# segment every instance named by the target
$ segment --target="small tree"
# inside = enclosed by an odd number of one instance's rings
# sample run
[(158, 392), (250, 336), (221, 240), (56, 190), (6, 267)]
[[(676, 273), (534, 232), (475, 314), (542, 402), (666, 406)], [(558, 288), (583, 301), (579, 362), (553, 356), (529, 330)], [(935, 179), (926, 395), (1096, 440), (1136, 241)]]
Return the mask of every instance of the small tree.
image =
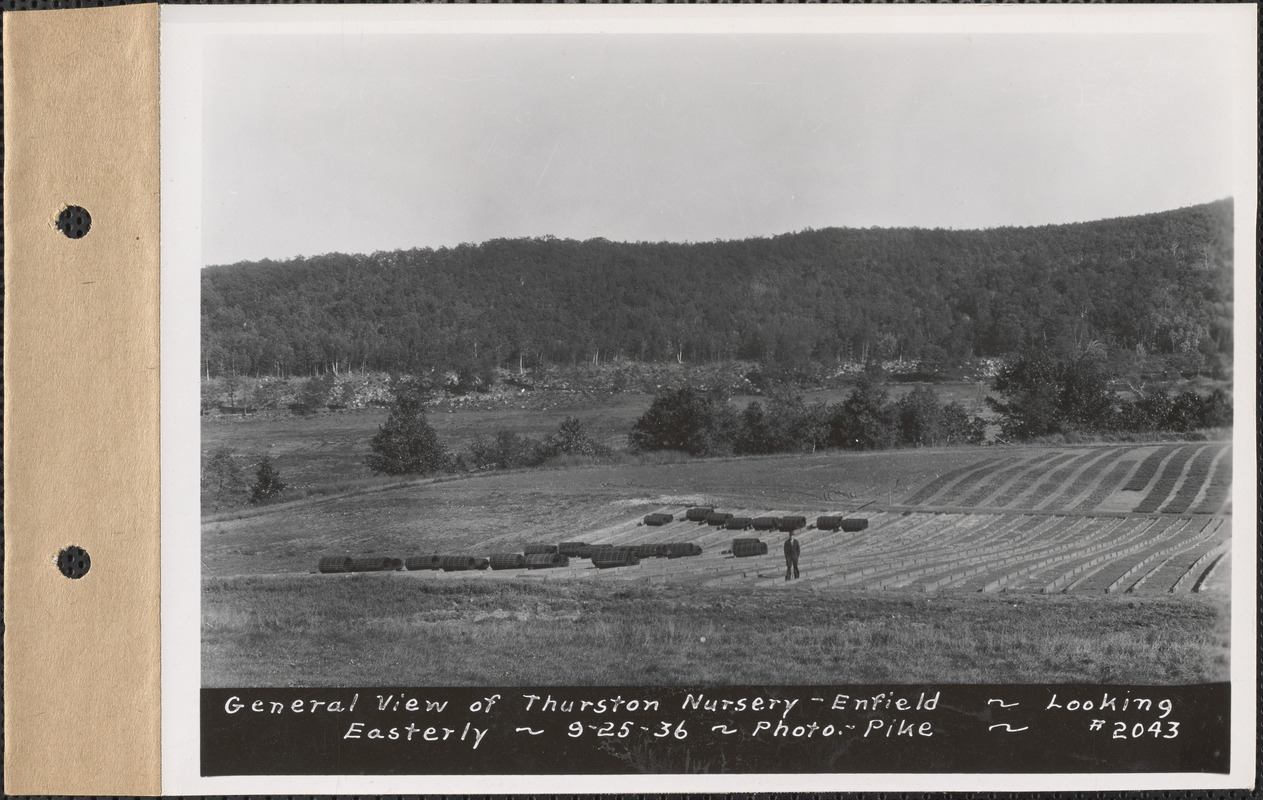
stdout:
[(988, 396), (987, 404), (1001, 415), (1001, 426), (1005, 435), (1017, 439), (1026, 439), (1056, 433), (1105, 431), (1117, 427), (1119, 420), (1117, 412), (1118, 399), (1108, 388), (1105, 374), (1098, 360), (1087, 354), (1067, 361), (1057, 361), (1046, 351), (1040, 351), (1021, 358), (1000, 370), (993, 384), (995, 390), (1005, 396), (1004, 402)]
[(541, 449), (545, 457), (552, 457), (558, 455), (568, 455), (601, 457), (609, 455), (610, 450), (592, 437), (578, 418), (568, 416), (563, 420), (556, 433), (547, 437)]
[(898, 401), (896, 413), (899, 429), (900, 439), (903, 444), (918, 446), (933, 446), (941, 443), (945, 437), (943, 429), (943, 406), (937, 393), (929, 386), (919, 386)]
[(813, 452), (826, 443), (829, 433), (828, 413), (823, 404), (806, 404), (800, 395), (781, 387), (769, 389), (766, 408), (758, 401), (753, 401), (741, 415), (736, 448), (737, 453)]
[(679, 450), (694, 455), (719, 455), (731, 453), (736, 437), (739, 421), (735, 411), (722, 394), (686, 387), (657, 395), (647, 412), (636, 421), (628, 437), (629, 448), (636, 452), (656, 450)]
[(226, 448), (220, 447), (204, 456), (201, 480), (201, 485), (204, 503), (209, 503), (214, 511), (222, 506), (240, 503), (245, 496), (246, 482), (240, 467), (232, 453)]
[(334, 377), (331, 372), (324, 375), (308, 379), (300, 391), (296, 402), (291, 406), (292, 410), (302, 416), (311, 416), (328, 405), (334, 386)]
[(970, 416), (960, 404), (955, 402), (950, 402), (941, 408), (941, 422), (942, 444), (968, 444), (975, 445), (983, 443), (986, 437), (986, 422), (978, 416)]
[(894, 407), (889, 401), (882, 371), (878, 368), (870, 367), (861, 375), (857, 385), (842, 404), (831, 407), (829, 443), (843, 448), (867, 450), (884, 449), (894, 446), (897, 439), (897, 430)]
[(239, 396), (242, 390), (242, 382), (241, 377), (234, 372), (228, 372), (223, 379), (223, 389), (227, 402), (226, 404), (231, 407), (235, 407)]
[(762, 405), (758, 400), (753, 400), (741, 414), (739, 433), (734, 447), (736, 454), (762, 454), (772, 452), (772, 435), (767, 415)]
[(543, 444), (532, 437), (520, 434), (503, 428), (490, 440), (478, 435), (470, 445), (470, 461), (475, 469), (506, 469), (539, 465), (546, 457)]
[(1049, 352), (1039, 351), (1001, 368), (994, 381), (992, 388), (1007, 398), (1003, 401), (988, 396), (985, 401), (1001, 418), (1001, 429), (1006, 438), (1027, 439), (1056, 432), (1060, 422), (1059, 408), (1058, 369)]
[(372, 471), (390, 474), (421, 474), (447, 470), (451, 465), (451, 457), (439, 441), (437, 434), (426, 418), (425, 407), (428, 391), (418, 381), (408, 379), (398, 382), (395, 391), (395, 398), (388, 417), (371, 442), (372, 452), (365, 461)]
[(279, 472), (274, 468), (269, 456), (265, 454), (256, 473), (256, 479), (250, 488), (251, 493), (250, 502), (254, 504), (261, 504), (271, 500), (278, 496), (283, 492), (287, 485), (280, 480)]

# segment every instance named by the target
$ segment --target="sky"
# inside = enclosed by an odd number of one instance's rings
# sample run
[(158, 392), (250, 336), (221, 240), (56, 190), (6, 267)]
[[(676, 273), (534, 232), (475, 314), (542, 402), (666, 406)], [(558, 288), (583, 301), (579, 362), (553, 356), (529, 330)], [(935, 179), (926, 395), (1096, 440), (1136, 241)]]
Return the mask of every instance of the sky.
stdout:
[(503, 237), (603, 238), (619, 241), (702, 241), (774, 235), (806, 228), (892, 226), (959, 228), (1054, 224), (1167, 210), (1231, 196), (1234, 113), (1228, 60), (1214, 38), (1200, 34), (944, 34), (690, 35), (592, 33), (563, 35), (225, 35), (207, 39), (202, 68), (202, 256), (205, 264), (328, 253), (448, 246)]

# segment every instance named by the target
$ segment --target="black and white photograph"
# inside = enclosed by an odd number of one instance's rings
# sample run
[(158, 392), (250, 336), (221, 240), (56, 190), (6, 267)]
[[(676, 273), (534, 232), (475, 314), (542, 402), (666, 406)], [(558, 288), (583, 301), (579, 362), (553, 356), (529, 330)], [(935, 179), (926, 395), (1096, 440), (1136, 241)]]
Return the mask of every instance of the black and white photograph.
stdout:
[(166, 700), (199, 721), (178, 735), (195, 755), (180, 773), (202, 793), (276, 775), (383, 792), (444, 776), (457, 788), (578, 786), (597, 775), (631, 788), (1206, 788), (1253, 772), (1252, 734), (1255, 579), (1253, 292), (1255, 90), (1253, 9), (843, 8), (640, 10), (163, 8), (163, 60), (164, 449), (164, 543), (168, 637)]

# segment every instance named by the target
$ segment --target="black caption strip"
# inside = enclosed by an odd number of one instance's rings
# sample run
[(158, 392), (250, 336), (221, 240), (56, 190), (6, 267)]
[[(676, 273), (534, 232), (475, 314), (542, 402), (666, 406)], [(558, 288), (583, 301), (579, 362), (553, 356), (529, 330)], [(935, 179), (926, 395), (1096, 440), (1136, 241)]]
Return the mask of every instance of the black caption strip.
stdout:
[(650, 687), (262, 689), (204, 689), (201, 693), (201, 770), (203, 775), (599, 774), (708, 772), (747, 773), (971, 773), (1228, 772), (1230, 691), (1227, 683), (1177, 686), (999, 685), (654, 688)]

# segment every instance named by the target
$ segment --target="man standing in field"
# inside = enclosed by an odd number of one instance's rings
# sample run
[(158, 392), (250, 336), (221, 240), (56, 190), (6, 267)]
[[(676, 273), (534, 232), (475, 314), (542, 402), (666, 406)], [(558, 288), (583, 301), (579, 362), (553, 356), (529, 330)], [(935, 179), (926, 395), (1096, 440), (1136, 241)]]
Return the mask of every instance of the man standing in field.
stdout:
[(791, 576), (795, 579), (799, 578), (799, 571), (798, 562), (800, 554), (800, 544), (795, 538), (791, 530), (788, 536), (784, 543), (784, 552), (786, 564), (786, 570), (785, 581), (790, 580)]

